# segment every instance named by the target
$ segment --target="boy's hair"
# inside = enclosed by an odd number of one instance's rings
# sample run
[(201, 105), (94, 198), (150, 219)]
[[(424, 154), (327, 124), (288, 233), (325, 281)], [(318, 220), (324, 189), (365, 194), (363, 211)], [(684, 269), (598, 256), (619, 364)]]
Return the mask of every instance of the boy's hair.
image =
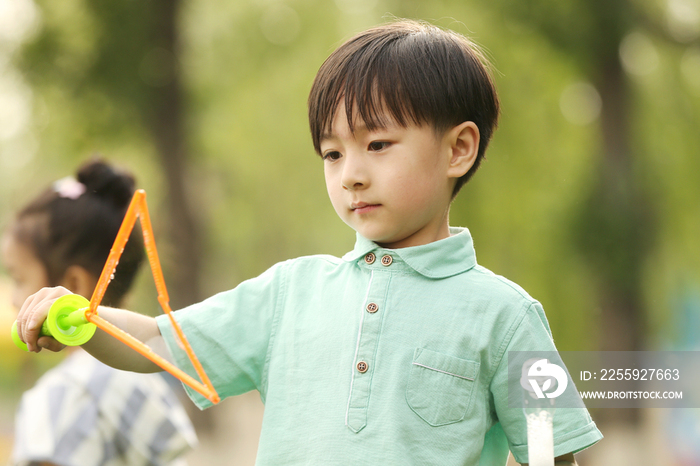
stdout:
[(371, 130), (386, 126), (386, 114), (404, 128), (410, 124), (431, 125), (438, 133), (467, 121), (475, 122), (480, 132), (478, 155), (471, 169), (458, 180), (453, 193), (453, 197), (479, 166), (498, 119), (499, 102), (494, 84), (488, 71), (489, 63), (475, 45), (462, 35), (421, 22), (403, 20), (366, 30), (347, 41), (329, 56), (317, 73), (308, 99), (310, 128), (315, 150), (320, 154), (320, 141), (329, 130), (342, 98), (350, 130), (354, 131), (353, 113)]
[[(86, 163), (78, 170), (76, 179), (66, 178), (59, 180), (19, 211), (10, 229), (15, 239), (28, 246), (45, 267), (50, 286), (57, 286), (71, 265), (80, 265), (97, 278), (101, 273), (134, 192), (135, 180), (131, 173), (116, 170), (104, 160), (96, 159)], [(145, 255), (139, 229), (134, 228), (126, 245), (112, 280), (104, 295), (103, 305), (118, 306), (131, 286)]]

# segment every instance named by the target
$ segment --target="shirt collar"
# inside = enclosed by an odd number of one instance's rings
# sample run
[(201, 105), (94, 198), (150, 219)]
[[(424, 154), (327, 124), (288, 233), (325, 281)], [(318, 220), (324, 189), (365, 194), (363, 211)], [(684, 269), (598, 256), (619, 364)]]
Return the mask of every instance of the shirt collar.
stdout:
[(423, 245), (397, 249), (386, 249), (356, 233), (356, 241), (354, 249), (343, 256), (343, 260), (350, 262), (356, 261), (372, 251), (378, 256), (389, 253), (398, 256), (409, 266), (417, 272), (429, 278), (444, 278), (464, 272), (476, 266), (476, 258), (471, 235), (467, 228), (450, 227), (450, 237)]

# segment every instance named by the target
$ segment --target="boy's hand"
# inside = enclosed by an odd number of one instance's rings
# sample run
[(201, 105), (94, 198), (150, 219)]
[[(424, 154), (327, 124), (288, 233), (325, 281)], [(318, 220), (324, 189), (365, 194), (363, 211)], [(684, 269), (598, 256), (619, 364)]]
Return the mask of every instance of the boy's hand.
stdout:
[(39, 334), (43, 323), (53, 302), (60, 297), (72, 293), (67, 289), (61, 286), (52, 288), (43, 288), (36, 293), (28, 297), (23, 304), (17, 317), (17, 332), (19, 337), (27, 346), (29, 351), (38, 353), (43, 348), (56, 352), (62, 350), (66, 346), (49, 336), (40, 336)]

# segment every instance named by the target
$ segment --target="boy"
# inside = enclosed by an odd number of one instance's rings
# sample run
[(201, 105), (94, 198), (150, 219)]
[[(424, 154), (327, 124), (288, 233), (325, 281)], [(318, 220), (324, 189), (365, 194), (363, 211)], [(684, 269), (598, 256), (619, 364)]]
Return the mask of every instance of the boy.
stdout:
[[(175, 314), (221, 398), (257, 389), (266, 405), (258, 455), (258, 464), (377, 464), (504, 465), (510, 448), (518, 461), (527, 462), (527, 437), (523, 408), (508, 408), (507, 351), (555, 350), (541, 305), (519, 287), (477, 265), (468, 230), (448, 227), (449, 205), (460, 188), (478, 167), (497, 121), (499, 105), (495, 90), (481, 57), (464, 37), (421, 23), (402, 21), (368, 30), (343, 44), (320, 68), (309, 97), (309, 116), (314, 147), (322, 158), (329, 197), (339, 217), (358, 233), (355, 248), (341, 259), (328, 256), (303, 257), (277, 264), (260, 276)], [(591, 445), (603, 437), (584, 409), (563, 409), (555, 415), (554, 437), (557, 464), (575, 464), (573, 453)], [(101, 308), (99, 314), (153, 346), (164, 342), (179, 365), (188, 366), (174, 338), (167, 318), (154, 319), (125, 311)], [(52, 300), (66, 291), (49, 288), (26, 301), (19, 319), (20, 336), (32, 350), (60, 348), (50, 337), (37, 340), (37, 330)], [(127, 370), (148, 371), (160, 369), (99, 333), (83, 347), (108, 364)], [(201, 409), (211, 404), (192, 391), (190, 395)]]

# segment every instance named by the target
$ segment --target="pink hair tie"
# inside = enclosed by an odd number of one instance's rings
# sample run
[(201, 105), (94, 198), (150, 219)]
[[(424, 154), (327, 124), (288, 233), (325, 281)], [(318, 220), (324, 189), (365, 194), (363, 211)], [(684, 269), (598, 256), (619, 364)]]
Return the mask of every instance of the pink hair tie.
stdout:
[(53, 182), (53, 189), (60, 197), (65, 198), (73, 199), (74, 200), (80, 197), (86, 190), (86, 186), (82, 183), (72, 177), (66, 177)]

